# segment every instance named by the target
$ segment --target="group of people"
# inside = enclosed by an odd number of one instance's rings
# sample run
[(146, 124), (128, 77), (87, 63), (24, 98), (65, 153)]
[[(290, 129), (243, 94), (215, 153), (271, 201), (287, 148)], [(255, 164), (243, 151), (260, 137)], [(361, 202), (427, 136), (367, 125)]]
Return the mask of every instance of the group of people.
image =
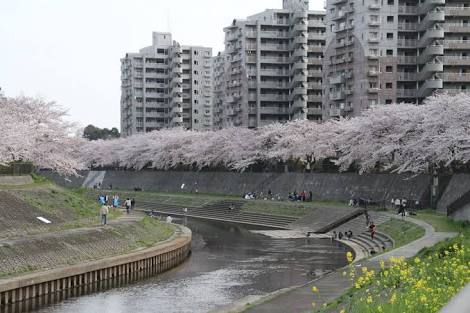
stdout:
[(294, 192), (288, 194), (288, 199), (291, 201), (304, 201), (302, 202), (308, 201), (312, 201), (313, 199), (313, 192), (311, 191), (310, 190), (307, 194), (307, 191), (302, 191), (299, 193), (298, 194), (295, 190)]
[[(101, 195), (98, 195), (98, 200), (99, 204), (101, 204), (100, 212), (101, 218), (101, 224), (103, 225), (107, 225), (107, 217), (109, 214), (109, 210), (111, 206), (113, 209), (120, 208), (121, 206), (120, 197), (117, 195), (113, 195), (111, 199), (107, 195), (103, 194), (99, 194)], [(133, 198), (127, 198), (124, 202), (123, 206), (125, 209), (127, 214), (130, 214), (130, 210), (134, 208), (135, 206), (135, 199)]]
[(353, 237), (353, 233), (350, 229), (349, 231), (344, 232), (344, 235), (341, 231), (337, 233), (336, 231), (333, 231), (333, 234), (332, 239), (336, 240), (337, 239), (342, 240), (344, 238), (351, 239)]

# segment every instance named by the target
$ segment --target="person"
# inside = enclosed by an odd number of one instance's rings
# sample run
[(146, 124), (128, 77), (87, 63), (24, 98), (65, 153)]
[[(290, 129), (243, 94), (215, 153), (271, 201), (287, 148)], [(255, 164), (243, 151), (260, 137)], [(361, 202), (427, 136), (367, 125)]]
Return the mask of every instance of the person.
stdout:
[(395, 205), (395, 201), (392, 197), (391, 202), (391, 208), (392, 210)]
[(371, 222), (370, 226), (369, 224), (369, 230), (372, 241), (374, 238), (374, 236), (376, 231), (376, 227), (374, 223), (375, 222)]
[(135, 202), (135, 198), (132, 198), (131, 201), (131, 209), (134, 209), (136, 201)]
[(166, 219), (166, 223), (171, 224), (172, 222), (172, 217), (171, 216), (167, 216)]
[(369, 226), (371, 221), (370, 218), (370, 216), (367, 210), (366, 211), (365, 209), (364, 214), (366, 221), (366, 226)]
[(419, 210), (420, 208), (420, 204), (419, 200), (416, 200), (415, 203), (415, 210)]
[(401, 206), (401, 203), (400, 199), (396, 198), (398, 199), (395, 199), (395, 207), (398, 211), (399, 210)]
[(118, 208), (120, 204), (120, 200), (118, 195), (114, 195), (116, 196), (113, 196), (113, 208)]
[(313, 200), (313, 192), (311, 191), (309, 191), (309, 202), (312, 202)]
[(354, 206), (354, 201), (355, 200), (351, 199), (349, 201), (349, 206), (352, 207)]
[(338, 235), (338, 239), (341, 240), (342, 240), (343, 236), (343, 233), (340, 231)]
[(348, 239), (351, 239), (353, 236), (353, 232), (350, 230), (348, 233)]
[(103, 225), (107, 225), (107, 216), (109, 212), (109, 209), (107, 205), (102, 205), (101, 210), (100, 208), (101, 220), (101, 224)]
[(337, 238), (337, 232), (335, 231), (333, 231), (333, 237), (332, 237), (335, 241)]
[(184, 209), (183, 207), (183, 211), (186, 215), (188, 211), (188, 209), (186, 207)]
[(125, 205), (126, 213), (129, 214), (131, 206), (131, 202), (130, 198), (127, 198), (125, 202)]
[(109, 189), (112, 190), (113, 189), (113, 185), (111, 184), (109, 184)]

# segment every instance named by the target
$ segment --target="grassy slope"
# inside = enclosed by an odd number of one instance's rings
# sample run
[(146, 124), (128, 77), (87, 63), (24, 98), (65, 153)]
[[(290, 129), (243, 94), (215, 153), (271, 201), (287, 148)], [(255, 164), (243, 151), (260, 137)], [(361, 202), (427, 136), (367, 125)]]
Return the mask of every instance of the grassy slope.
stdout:
[(394, 240), (395, 244), (394, 248), (400, 247), (416, 240), (420, 238), (425, 235), (425, 230), (421, 227), (413, 223), (403, 220), (393, 219), (385, 223), (377, 226), (377, 230), (386, 234), (390, 236)]

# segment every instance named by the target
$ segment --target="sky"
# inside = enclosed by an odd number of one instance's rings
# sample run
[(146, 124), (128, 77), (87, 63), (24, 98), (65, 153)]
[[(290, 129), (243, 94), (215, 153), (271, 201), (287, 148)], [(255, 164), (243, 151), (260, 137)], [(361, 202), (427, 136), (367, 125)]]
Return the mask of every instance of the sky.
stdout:
[[(269, 8), (282, 8), (282, 0), (103, 0), (3, 0), (0, 7), (0, 86), (7, 97), (13, 97), (18, 95), (37, 96), (56, 102), (69, 111), (69, 119), (83, 126), (90, 124), (100, 127), (120, 127), (120, 59), (128, 52), (137, 52), (141, 48), (151, 45), (152, 31), (172, 32), (173, 39), (185, 45), (199, 45), (213, 47), (213, 54), (223, 50), (224, 33), (223, 28), (231, 23), (234, 18), (245, 18)], [(310, 0), (310, 10), (321, 10), (324, 4), (324, 0)]]

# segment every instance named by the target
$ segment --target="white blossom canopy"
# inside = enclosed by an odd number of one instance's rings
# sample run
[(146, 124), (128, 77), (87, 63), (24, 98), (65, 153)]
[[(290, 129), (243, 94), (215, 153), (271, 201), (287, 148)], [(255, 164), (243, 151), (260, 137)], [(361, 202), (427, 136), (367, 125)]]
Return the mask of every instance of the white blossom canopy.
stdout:
[(338, 121), (329, 121), (321, 124), (309, 121), (295, 121), (283, 124), (273, 124), (254, 130), (243, 128), (230, 128), (218, 131), (206, 132), (187, 131), (180, 129), (170, 129), (109, 141), (99, 141), (85, 144), (81, 151), (84, 162), (90, 166), (118, 166), (131, 169), (153, 168), (158, 169), (168, 169), (183, 166), (200, 169), (222, 167), (234, 170), (242, 171), (255, 164), (263, 162), (286, 162), (290, 160), (299, 160), (303, 162), (319, 161), (329, 159), (336, 163), (342, 171), (348, 170), (353, 164), (361, 173), (379, 170), (387, 171), (421, 173), (434, 169), (445, 168), (452, 164), (467, 164), (470, 159), (470, 97), (464, 93), (453, 96), (442, 94), (428, 98), (423, 105), (406, 104), (379, 106), (365, 112), (359, 117)]

